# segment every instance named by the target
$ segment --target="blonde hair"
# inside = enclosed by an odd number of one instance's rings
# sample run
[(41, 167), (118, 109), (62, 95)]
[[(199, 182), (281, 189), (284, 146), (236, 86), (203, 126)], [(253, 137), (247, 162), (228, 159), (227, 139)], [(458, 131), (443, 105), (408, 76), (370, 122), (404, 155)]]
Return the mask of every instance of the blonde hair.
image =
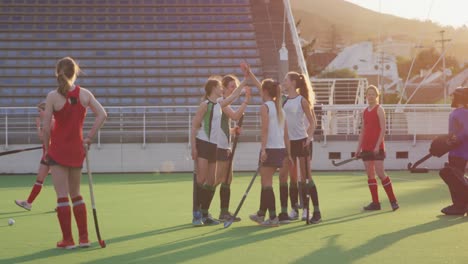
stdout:
[(265, 92), (272, 98), (275, 103), (277, 116), (278, 118), (278, 122), (281, 123), (285, 120), (284, 119), (282, 108), (282, 104), (281, 89), (279, 83), (275, 81), (272, 79), (266, 79), (262, 81), (262, 90), (265, 94)]
[(56, 74), (58, 85), (57, 92), (62, 95), (66, 96), (68, 91), (71, 87), (75, 81), (80, 71), (78, 64), (70, 57), (64, 57), (57, 62), (56, 67)]

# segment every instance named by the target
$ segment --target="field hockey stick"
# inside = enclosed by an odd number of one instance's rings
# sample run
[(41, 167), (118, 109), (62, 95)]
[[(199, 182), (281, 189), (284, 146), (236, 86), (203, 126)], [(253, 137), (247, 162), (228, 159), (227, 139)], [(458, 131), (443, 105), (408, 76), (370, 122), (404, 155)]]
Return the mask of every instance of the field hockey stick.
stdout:
[(428, 154), (416, 162), (414, 165), (410, 162), (407, 166), (408, 170), (412, 173), (427, 173), (429, 170), (426, 168), (417, 168), (417, 166), (418, 166), (422, 163), (428, 159), (433, 156), (430, 152), (429, 154)]
[(91, 202), (93, 211), (93, 215), (95, 226), (97, 236), (99, 244), (100, 244), (101, 248), (105, 248), (107, 246), (106, 245), (105, 241), (101, 239), (98, 222), (97, 215), (97, 213), (95, 205), (95, 200), (94, 198), (92, 174), (90, 169), (90, 165), (88, 155), (88, 146), (85, 146), (86, 156), (86, 166), (87, 170), (89, 187), (90, 191)]
[(198, 212), (199, 208), (198, 198), (197, 189), (197, 161), (195, 158), (193, 166), (193, 213)]
[(307, 218), (306, 216), (306, 224), (309, 225), (310, 223), (309, 217), (310, 213), (310, 204), (309, 206), (310, 200), (310, 194), (309, 185), (309, 181), (311, 178), (311, 173), (309, 167), (309, 163), (310, 161), (308, 156), (305, 157), (306, 179), (306, 184), (305, 188), (306, 194), (306, 198), (305, 205)]
[(246, 191), (243, 196), (234, 214), (229, 221), (224, 222), (224, 228), (227, 228), (232, 225), (233, 222), (237, 216), (248, 194), (259, 172), (261, 167), (261, 163), (260, 162), (257, 169), (248, 186)]
[(340, 166), (351, 162), (357, 160), (361, 158), (361, 156), (357, 156), (338, 162), (337, 162), (334, 160), (332, 160), (332, 164), (335, 166)]
[(304, 208), (303, 197), (303, 187), (301, 174), (300, 161), (299, 157), (296, 157), (296, 170), (298, 182), (299, 203), (300, 204), (296, 205), (298, 208), (302, 209)]
[[(233, 144), (232, 151), (230, 156), (228, 168), (225, 180), (225, 184), (227, 184), (229, 182), (230, 174), (232, 167), (234, 156), (236, 149), (239, 137), (236, 132), (233, 142)], [(237, 125), (240, 129), (242, 127), (244, 116), (244, 114), (242, 114), (242, 115), (238, 122), (237, 121)]]
[(0, 152), (0, 156), (8, 155), (22, 152), (27, 151), (35, 150), (40, 149), (42, 149), (42, 146), (37, 146), (39, 147), (34, 147), (22, 149), (12, 150), (8, 151)]

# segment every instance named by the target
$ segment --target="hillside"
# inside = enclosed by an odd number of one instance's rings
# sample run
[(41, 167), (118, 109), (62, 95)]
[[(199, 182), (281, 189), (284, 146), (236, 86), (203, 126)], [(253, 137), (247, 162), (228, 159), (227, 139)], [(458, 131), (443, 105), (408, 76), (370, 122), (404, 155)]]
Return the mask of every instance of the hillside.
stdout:
[[(290, 0), (294, 16), (296, 20), (301, 19), (300, 31), (302, 36), (306, 39), (310, 39), (317, 38), (318, 44), (321, 48), (329, 47), (332, 37), (332, 25), (334, 25), (337, 33), (335, 36), (342, 44), (347, 45), (360, 41), (371, 40), (377, 41), (380, 33), (382, 39), (389, 37), (398, 40), (409, 41), (415, 43), (421, 42), (425, 47), (436, 46), (435, 40), (440, 38), (439, 31), (443, 29), (446, 31), (446, 38), (453, 39), (449, 47), (448, 54), (456, 57), (461, 62), (468, 62), (468, 28), (464, 27), (462, 28), (444, 27), (430, 21), (421, 21), (412, 19), (408, 19), (386, 14), (382, 14), (373, 11), (342, 0)], [(420, 7), (426, 9), (429, 7)]]

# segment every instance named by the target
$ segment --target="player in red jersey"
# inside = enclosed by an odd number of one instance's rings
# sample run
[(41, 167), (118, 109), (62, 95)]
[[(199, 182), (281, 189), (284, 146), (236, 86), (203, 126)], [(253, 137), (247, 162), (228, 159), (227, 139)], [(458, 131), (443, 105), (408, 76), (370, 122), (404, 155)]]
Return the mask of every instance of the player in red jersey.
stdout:
[(368, 107), (363, 111), (361, 132), (359, 138), (359, 142), (356, 150), (355, 155), (360, 155), (365, 165), (368, 178), (368, 184), (372, 198), (372, 202), (368, 205), (364, 207), (364, 210), (380, 210), (381, 207), (378, 196), (378, 188), (375, 173), (379, 177), (389, 199), (393, 211), (397, 210), (399, 207), (395, 196), (390, 178), (386, 175), (384, 167), (385, 151), (384, 137), (385, 135), (385, 113), (383, 109), (379, 104), (379, 90), (374, 86), (372, 85), (367, 88), (365, 93), (368, 104)]
[[(91, 144), (93, 138), (106, 119), (107, 115), (103, 107), (95, 98), (91, 92), (74, 84), (80, 68), (72, 58), (66, 57), (58, 61), (56, 67), (56, 73), (58, 84), (58, 88), (47, 95), (44, 117), (44, 140), (46, 156), (46, 160), (51, 168), (51, 174), (57, 197), (57, 214), (63, 237), (57, 244), (58, 248), (70, 249), (75, 247), (71, 229), (71, 210), (68, 196), (72, 198), (73, 210), (79, 233), (79, 247), (89, 247), (90, 243), (88, 239), (86, 207), (80, 192), (81, 169), (86, 154), (84, 149)], [(83, 140), (83, 128), (87, 106), (91, 109), (95, 116), (94, 124)], [(54, 116), (55, 122), (52, 130), (50, 124)]]
[[(36, 181), (32, 188), (30, 194), (26, 200), (15, 200), (15, 203), (19, 206), (29, 211), (32, 207), (32, 204), (36, 198), (39, 194), (42, 188), (44, 180), (49, 173), (49, 166), (45, 160), (45, 147), (43, 142), (43, 154), (41, 158), (39, 167), (36, 178)], [(40, 140), (43, 141), (43, 136), (42, 121), (44, 117), (45, 101), (42, 101), (37, 107), (40, 116), (36, 118), (36, 123), (37, 133)], [(53, 121), (52, 124), (53, 127)]]

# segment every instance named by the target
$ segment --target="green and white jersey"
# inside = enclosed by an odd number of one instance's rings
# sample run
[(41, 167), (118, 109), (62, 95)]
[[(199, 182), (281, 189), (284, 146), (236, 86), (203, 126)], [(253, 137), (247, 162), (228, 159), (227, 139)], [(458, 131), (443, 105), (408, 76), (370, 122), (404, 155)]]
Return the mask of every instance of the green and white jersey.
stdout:
[(216, 102), (212, 102), (208, 99), (203, 102), (207, 104), (207, 110), (204, 115), (202, 120), (201, 127), (198, 132), (196, 138), (210, 143), (217, 144), (218, 139), (220, 130), (219, 128), (221, 125), (221, 117), (222, 113), (221, 108), (219, 102), (223, 98), (219, 98)]
[[(230, 135), (231, 124), (231, 120), (223, 111), (222, 115), (219, 130), (217, 147), (223, 149), (230, 149), (230, 144), (231, 140)], [(229, 107), (231, 106), (226, 106)]]

